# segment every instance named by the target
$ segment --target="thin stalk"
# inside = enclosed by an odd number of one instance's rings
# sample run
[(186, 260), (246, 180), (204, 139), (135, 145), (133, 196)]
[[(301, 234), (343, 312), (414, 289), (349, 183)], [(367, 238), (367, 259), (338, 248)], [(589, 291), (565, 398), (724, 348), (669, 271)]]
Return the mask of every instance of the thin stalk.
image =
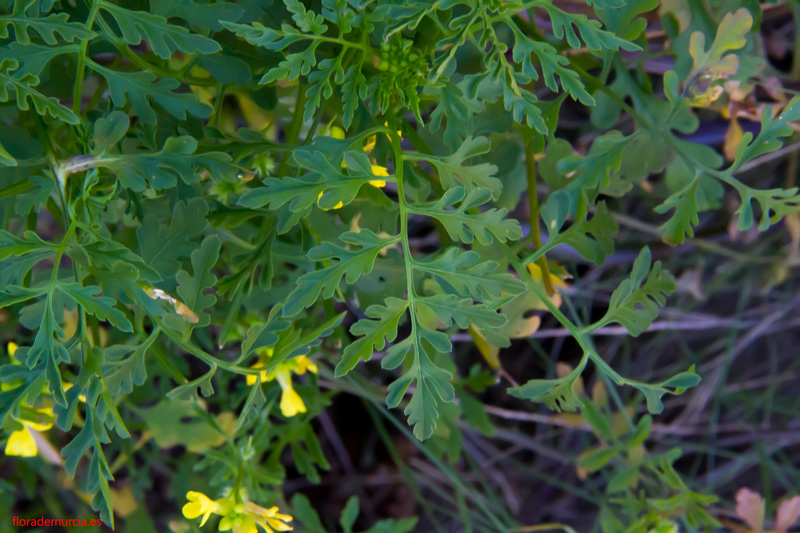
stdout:
[[(86, 62), (86, 57), (89, 41), (89, 39), (86, 39), (81, 42), (78, 58), (76, 76), (73, 88), (73, 98), (72, 109), (76, 116), (80, 114), (81, 101)], [(91, 0), (91, 6), (86, 22), (86, 26), (90, 31), (98, 12), (100, 2)]]
[[(303, 116), (305, 100), (305, 93), (306, 89), (304, 85), (299, 84), (294, 112), (291, 122), (286, 130), (286, 143), (291, 144), (297, 144)], [(290, 156), (290, 151), (286, 150), (283, 154), (282, 159), (276, 174), (279, 178), (285, 175), (288, 167), (288, 160)]]
[[(525, 147), (526, 169), (528, 191), (530, 230), (535, 251), (541, 249), (543, 245), (539, 221), (540, 207), (538, 199), (537, 188), (536, 166), (533, 151), (529, 142)], [(548, 296), (554, 296), (555, 290), (550, 275), (549, 266), (544, 254), (536, 260), (541, 270), (544, 283)]]

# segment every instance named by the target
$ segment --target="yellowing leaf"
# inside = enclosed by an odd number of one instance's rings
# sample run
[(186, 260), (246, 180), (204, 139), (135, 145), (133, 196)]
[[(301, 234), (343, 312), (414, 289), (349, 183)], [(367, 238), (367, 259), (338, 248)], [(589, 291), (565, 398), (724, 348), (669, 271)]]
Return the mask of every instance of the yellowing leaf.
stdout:
[(753, 20), (752, 16), (746, 8), (742, 8), (733, 13), (728, 13), (718, 25), (715, 38), (708, 50), (705, 49), (705, 35), (700, 31), (693, 32), (690, 38), (689, 51), (694, 61), (694, 65), (689, 78), (692, 89), (692, 104), (698, 106), (706, 106), (721, 96), (724, 90), (720, 85), (711, 85), (717, 80), (735, 74), (738, 68), (738, 56), (726, 52), (740, 49), (746, 45), (746, 37), (752, 26)]
[(491, 368), (496, 369), (501, 367), (499, 359), (499, 348), (488, 343), (486, 339), (483, 335), (474, 325), (470, 324), (468, 331), (479, 351)]
[(735, 153), (741, 141), (743, 135), (743, 131), (737, 119), (736, 118), (732, 118), (725, 136), (723, 150), (726, 160), (731, 161), (735, 158)]

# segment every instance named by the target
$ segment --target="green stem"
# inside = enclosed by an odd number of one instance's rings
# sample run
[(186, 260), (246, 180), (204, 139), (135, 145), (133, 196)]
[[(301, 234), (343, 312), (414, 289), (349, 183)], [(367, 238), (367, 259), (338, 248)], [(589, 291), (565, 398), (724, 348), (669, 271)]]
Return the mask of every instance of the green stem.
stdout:
[[(84, 79), (86, 62), (86, 57), (89, 41), (89, 39), (86, 39), (81, 42), (78, 58), (76, 76), (73, 89), (73, 98), (72, 109), (76, 116), (80, 114), (82, 91)], [(91, 6), (86, 22), (86, 26), (90, 31), (98, 12), (100, 4), (99, 0), (90, 0)]]
[[(535, 250), (540, 250), (543, 246), (539, 221), (540, 207), (538, 200), (535, 157), (529, 142), (525, 145), (526, 170), (528, 189), (529, 211), (530, 230), (532, 237)], [(555, 290), (550, 275), (549, 266), (546, 258), (543, 253), (538, 259), (537, 263), (541, 269), (542, 277), (548, 296), (554, 296)]]
[[(296, 145), (298, 141), (304, 110), (306, 86), (299, 84), (294, 112), (291, 122), (286, 130), (286, 143)], [(277, 176), (281, 177), (285, 175), (288, 167), (288, 160), (291, 154), (290, 150), (286, 150), (283, 154), (281, 162), (277, 171)]]

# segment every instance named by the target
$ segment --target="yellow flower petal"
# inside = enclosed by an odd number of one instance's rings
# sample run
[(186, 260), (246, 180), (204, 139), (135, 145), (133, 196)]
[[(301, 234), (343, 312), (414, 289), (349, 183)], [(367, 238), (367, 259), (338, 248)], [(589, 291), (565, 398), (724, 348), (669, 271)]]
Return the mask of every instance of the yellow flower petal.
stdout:
[(202, 506), (197, 502), (191, 502), (185, 504), (182, 508), (182, 513), (186, 518), (190, 519), (194, 519), (198, 517), (202, 514)]
[(373, 135), (369, 137), (368, 137), (367, 141), (363, 148), (364, 152), (370, 153), (375, 147), (376, 143), (376, 137), (377, 136)]
[(303, 413), (307, 411), (306, 407), (302, 399), (293, 388), (291, 380), (291, 375), (289, 369), (281, 369), (277, 374), (277, 379), (282, 389), (280, 408), (283, 415), (287, 417), (292, 417), (299, 413)]
[(25, 429), (12, 432), (6, 444), (5, 450), (5, 454), (10, 456), (27, 457), (35, 457), (38, 453), (38, 448), (32, 433), (26, 427)]
[[(382, 166), (376, 165), (371, 165), (371, 169), (374, 176), (389, 176), (387, 168)], [(386, 186), (386, 180), (372, 180), (368, 183), (375, 187), (381, 188)]]
[[(249, 386), (254, 386), (257, 380), (257, 375), (246, 375), (246, 384)], [(268, 381), (268, 375), (267, 371), (262, 371), (260, 375), (262, 383)], [(265, 365), (262, 363), (257, 363), (249, 368), (256, 369)]]
[(245, 511), (256, 519), (256, 522), (270, 533), (274, 531), (290, 531), (294, 528), (285, 523), (293, 520), (292, 516), (278, 513), (279, 509), (277, 506), (267, 509), (251, 502), (245, 502)]
[[(290, 531), (294, 529), (287, 524), (277, 519), (267, 518), (266, 521), (271, 528), (276, 531)], [(278, 515), (281, 516), (287, 516), (285, 515)], [(291, 517), (287, 517), (290, 519), (291, 521)]]
[(212, 513), (218, 512), (220, 507), (218, 503), (212, 500), (202, 493), (193, 491), (189, 491), (186, 496), (190, 503), (185, 504), (182, 509), (183, 514), (186, 518), (193, 519), (203, 515), (203, 518), (200, 525), (202, 527), (206, 522)]
[(371, 169), (374, 176), (389, 176), (387, 168), (382, 166), (376, 165), (371, 165)]
[[(532, 278), (536, 281), (539, 281), (543, 279), (542, 271), (538, 264), (534, 263), (529, 263), (527, 266)], [(554, 274), (550, 273), (550, 278), (554, 286), (568, 287), (567, 283), (562, 279)]]
[(18, 349), (18, 345), (17, 344), (13, 342), (9, 342), (7, 345), (7, 349), (9, 357), (13, 357), (14, 353)]
[(317, 365), (312, 361), (305, 355), (295, 357), (295, 361), (297, 366), (295, 373), (300, 375), (304, 374), (307, 370), (315, 374), (317, 373), (318, 369)]

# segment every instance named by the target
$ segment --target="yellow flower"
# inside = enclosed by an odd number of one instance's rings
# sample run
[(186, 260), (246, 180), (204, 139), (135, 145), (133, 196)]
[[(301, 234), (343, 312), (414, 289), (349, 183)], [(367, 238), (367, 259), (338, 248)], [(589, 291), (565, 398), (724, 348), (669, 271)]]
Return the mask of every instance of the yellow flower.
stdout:
[(287, 417), (292, 417), (299, 413), (305, 413), (307, 409), (302, 399), (293, 388), (290, 371), (287, 369), (281, 369), (279, 368), (277, 372), (277, 379), (282, 389), (280, 407), (283, 415)]
[(303, 375), (307, 370), (315, 374), (319, 371), (318, 370), (317, 365), (309, 358), (305, 355), (297, 357), (288, 363), (294, 363), (296, 366), (295, 373), (299, 375)]
[(233, 533), (258, 533), (258, 525), (268, 533), (288, 531), (293, 529), (284, 522), (293, 521), (292, 516), (279, 514), (278, 506), (267, 509), (247, 500), (245, 493), (241, 491), (238, 501), (233, 491), (224, 498), (212, 500), (201, 493), (191, 491), (186, 494), (190, 502), (183, 507), (183, 513), (186, 518), (193, 519), (203, 515), (203, 519), (200, 525), (202, 527), (212, 513), (222, 517), (219, 524), (219, 531), (233, 531)]
[(48, 421), (38, 423), (25, 420), (16, 420), (24, 425), (23, 429), (12, 432), (6, 444), (4, 452), (7, 456), (28, 457), (34, 457), (38, 455), (38, 446), (34, 436), (33, 431), (45, 431), (50, 429), (53, 424), (52, 419), (53, 415), (52, 408), (44, 408), (36, 410), (42, 414), (47, 415)]
[(9, 456), (26, 457), (35, 457), (38, 453), (38, 447), (33, 435), (26, 426), (21, 430), (12, 432), (6, 444), (5, 450), (5, 454)]
[[(373, 136), (368, 137), (367, 141), (363, 148), (364, 151), (368, 153), (372, 151), (375, 147), (376, 143), (376, 135), (371, 135)], [(397, 130), (397, 134), (401, 141), (403, 137), (401, 130)], [(388, 128), (389, 127), (388, 122), (384, 122), (384, 126)]]
[[(307, 409), (302, 399), (294, 389), (291, 379), (291, 372), (302, 376), (307, 371), (316, 374), (318, 370), (317, 366), (307, 355), (302, 355), (281, 363), (271, 372), (262, 371), (260, 375), (262, 383), (277, 379), (282, 391), (280, 406), (282, 414), (287, 417), (294, 416), (299, 413), (305, 413)], [(256, 375), (247, 375), (246, 380), (247, 385), (251, 386), (256, 383)], [(260, 361), (250, 367), (255, 369), (263, 367), (266, 362)], [(266, 352), (267, 356), (271, 357), (273, 350), (270, 346)]]
[(183, 514), (186, 518), (193, 519), (203, 515), (203, 518), (200, 525), (202, 527), (206, 522), (212, 513), (219, 514), (221, 507), (217, 501), (212, 500), (202, 493), (193, 491), (189, 491), (186, 496), (189, 502), (183, 506), (182, 510)]
[[(543, 277), (541, 269), (538, 264), (534, 263), (529, 263), (527, 266), (530, 273), (534, 281), (539, 281), (543, 280)], [(563, 278), (556, 275), (550, 272), (550, 278), (553, 285), (556, 286), (566, 287), (568, 286), (566, 282)]]
[(252, 516), (257, 517), (256, 522), (261, 526), (269, 533), (273, 533), (273, 531), (290, 531), (294, 528), (285, 523), (294, 520), (291, 516), (278, 513), (279, 509), (276, 505), (268, 510), (251, 502), (245, 502), (244, 509)]
[[(372, 172), (374, 176), (379, 177), (379, 176), (388, 177), (388, 168), (376, 165), (371, 165)], [(381, 188), (386, 186), (386, 180), (372, 180), (368, 183), (374, 187)]]
[(7, 345), (7, 349), (9, 357), (13, 357), (14, 353), (18, 349), (18, 345), (17, 344), (13, 342), (9, 342)]

